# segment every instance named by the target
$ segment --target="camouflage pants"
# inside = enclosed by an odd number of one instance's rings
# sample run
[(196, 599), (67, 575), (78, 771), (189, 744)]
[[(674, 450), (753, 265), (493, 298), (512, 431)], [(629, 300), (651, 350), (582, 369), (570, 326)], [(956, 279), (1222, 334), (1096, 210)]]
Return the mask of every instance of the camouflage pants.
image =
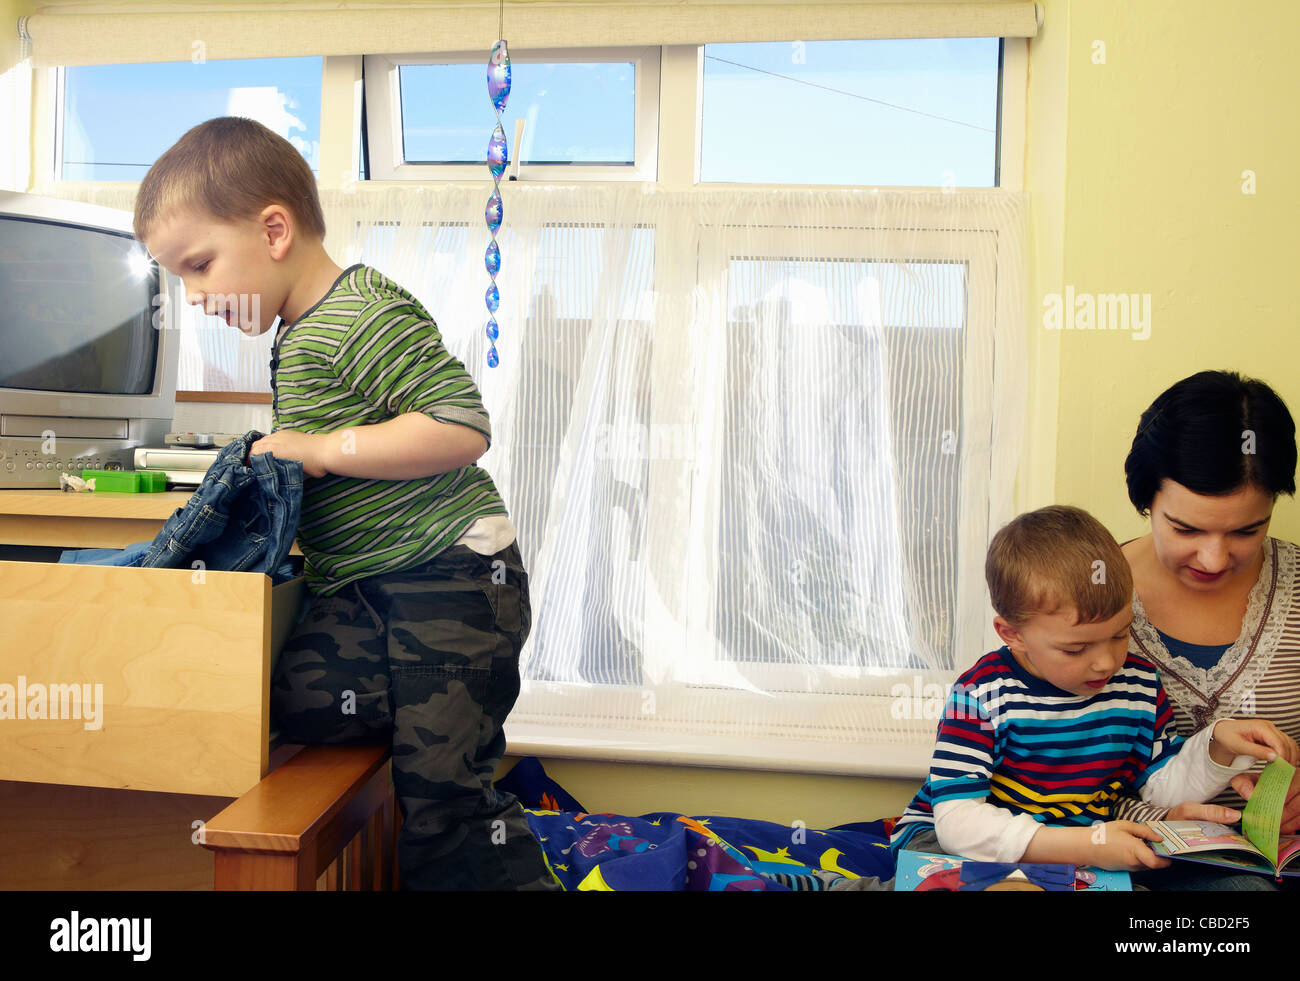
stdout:
[(502, 726), (519, 693), (519, 654), (531, 626), (528, 583), (516, 543), (494, 556), (483, 556), (462, 545), (450, 548), (420, 567), (358, 581), (330, 597), (315, 597), (278, 656), (272, 678), (272, 711), (286, 741), (306, 743), (339, 743), (392, 734), (392, 781), (404, 821), (397, 847), (403, 889), (558, 889), (515, 797), (494, 790), (491, 779), (506, 747)]

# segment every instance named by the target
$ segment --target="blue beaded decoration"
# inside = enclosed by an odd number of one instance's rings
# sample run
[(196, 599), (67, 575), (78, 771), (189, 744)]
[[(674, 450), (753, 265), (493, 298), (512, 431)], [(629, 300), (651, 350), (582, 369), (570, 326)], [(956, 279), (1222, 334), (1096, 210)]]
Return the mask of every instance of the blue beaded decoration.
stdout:
[(494, 189), (485, 209), (485, 219), (491, 238), (484, 256), (485, 267), (492, 282), (484, 296), (489, 315), (485, 330), (490, 343), (487, 358), (488, 367), (496, 367), (499, 363), (495, 342), (500, 334), (495, 316), (501, 295), (494, 279), (500, 270), (501, 258), (496, 236), (502, 222), (503, 212), (499, 184), (509, 161), (507, 142), (500, 114), (506, 109), (511, 84), (511, 69), (506, 40), (498, 40), (493, 46), (487, 68), (487, 86), (497, 119), (487, 150), (487, 162), (494, 184)]

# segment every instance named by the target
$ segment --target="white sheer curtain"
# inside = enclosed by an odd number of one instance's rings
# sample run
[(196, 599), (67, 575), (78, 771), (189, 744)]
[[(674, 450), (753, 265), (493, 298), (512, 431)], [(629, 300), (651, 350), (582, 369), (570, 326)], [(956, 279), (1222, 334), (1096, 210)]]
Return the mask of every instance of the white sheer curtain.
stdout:
[(0, 73), (0, 133), (6, 134), (6, 139), (0, 145), (0, 191), (25, 191), (30, 181), (30, 146), (28, 140), (16, 138), (21, 134), (31, 133), (32, 89), (33, 72), (28, 44), (20, 44), (17, 61)]
[(639, 187), (507, 185), (502, 246), (500, 367), (485, 367), (484, 187), (369, 188), (323, 195), (337, 261), (374, 264), (419, 295), (479, 384), (493, 421), (494, 443), (485, 459), (515, 522), (532, 585), (533, 631), (523, 659), (524, 688), (510, 723), (511, 742), (624, 756), (733, 761), (817, 760), (841, 770), (884, 745), (930, 747), (941, 688), (993, 644), (981, 565), (988, 536), (1012, 514), (1012, 485), (1024, 410), (1023, 196), (1001, 191), (955, 193), (727, 190), (668, 192)]
[[(366, 261), (412, 291), (436, 319), (447, 346), (475, 376), (493, 423), (493, 445), (483, 460), (511, 511), (531, 581), (533, 624), (523, 663), (524, 689), (507, 728), (514, 748), (625, 757), (880, 772), (880, 760), (928, 757), (943, 688), (994, 645), (982, 569), (988, 537), (1012, 515), (1012, 489), (1024, 415), (1024, 196), (1006, 191), (926, 192), (715, 190), (669, 192), (638, 186), (561, 187), (503, 184), (500, 367), (485, 366), (485, 186), (368, 187), (322, 192), (331, 254), (342, 265)], [(218, 366), (229, 375), (266, 369), (266, 355), (232, 333), (251, 359)]]

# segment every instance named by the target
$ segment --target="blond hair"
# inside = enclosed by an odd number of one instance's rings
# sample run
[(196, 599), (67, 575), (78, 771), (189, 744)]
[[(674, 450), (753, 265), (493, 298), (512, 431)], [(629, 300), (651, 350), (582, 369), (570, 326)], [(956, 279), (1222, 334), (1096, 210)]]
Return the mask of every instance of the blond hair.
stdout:
[(1050, 614), (1072, 607), (1080, 624), (1108, 620), (1131, 603), (1133, 584), (1130, 567), (1114, 538), (1102, 524), (1084, 510), (1068, 506), (1050, 506), (1020, 515), (997, 532), (986, 555), (985, 574), (993, 607), (1000, 616), (1018, 626), (1037, 614)]
[(268, 204), (283, 204), (292, 215), (298, 230), (324, 240), (326, 226), (318, 197), (316, 179), (303, 156), (287, 140), (252, 119), (228, 116), (211, 119), (190, 129), (154, 163), (141, 182), (136, 199), (133, 224), (136, 238), (143, 240), (163, 217), (180, 210), (197, 209), (220, 221), (230, 222), (256, 217)]

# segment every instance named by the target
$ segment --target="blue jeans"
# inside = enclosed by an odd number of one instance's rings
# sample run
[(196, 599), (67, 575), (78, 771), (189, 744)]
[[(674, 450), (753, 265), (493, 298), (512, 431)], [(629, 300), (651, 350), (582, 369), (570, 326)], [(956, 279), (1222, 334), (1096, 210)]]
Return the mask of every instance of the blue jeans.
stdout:
[(59, 563), (76, 564), (85, 564), (126, 567), (139, 567), (152, 542), (151, 540), (131, 544), (121, 549), (103, 548), (85, 548), (64, 550), (59, 559)]
[[(144, 558), (152, 544), (151, 540), (129, 544), (122, 549), (102, 548), (64, 549), (58, 561), (65, 564), (84, 564), (120, 567), (141, 567)], [(273, 585), (279, 585), (296, 577), (292, 561), (286, 558), (271, 576)], [(310, 605), (310, 600), (304, 600), (303, 617), (306, 613), (306, 607)]]
[(168, 518), (152, 542), (134, 543), (123, 550), (91, 549), (64, 553), (60, 562), (153, 568), (203, 567), (215, 571), (264, 572), (278, 584), (293, 575), (288, 556), (300, 518), (303, 478), (301, 461), (276, 459), (270, 452), (248, 457), (249, 449), (263, 434), (253, 429), (224, 446), (189, 499)]

